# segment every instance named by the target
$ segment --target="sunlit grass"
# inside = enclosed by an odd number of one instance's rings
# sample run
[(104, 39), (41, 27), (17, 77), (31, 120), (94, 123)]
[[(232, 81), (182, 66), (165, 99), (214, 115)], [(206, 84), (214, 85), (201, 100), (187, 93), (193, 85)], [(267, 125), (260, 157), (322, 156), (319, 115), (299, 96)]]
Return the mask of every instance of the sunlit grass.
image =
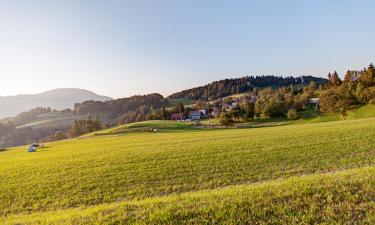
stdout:
[[(374, 193), (368, 191), (375, 170), (369, 169), (351, 176), (342, 176), (350, 179), (338, 178), (336, 183), (336, 175), (329, 176), (322, 184), (318, 174), (305, 184), (304, 178), (297, 178), (302, 175), (349, 169), (375, 165), (375, 118), (319, 123), (303, 124), (264, 128), (204, 130), (191, 129), (189, 124), (183, 123), (153, 121), (129, 125), (102, 132), (109, 135), (92, 136), (84, 139), (67, 140), (48, 144), (46, 148), (34, 153), (27, 153), (24, 146), (0, 152), (0, 214), (4, 219), (10, 217), (17, 218), (26, 214), (42, 213), (41, 220), (58, 219), (51, 215), (57, 213), (65, 221), (105, 221), (140, 220), (146, 223), (152, 222), (178, 223), (183, 221), (200, 222), (213, 220), (219, 222), (233, 222), (235, 218), (249, 219), (254, 217), (269, 222), (276, 221), (289, 223), (293, 212), (303, 221), (320, 221), (324, 216), (334, 221), (339, 220), (346, 210), (351, 210), (348, 217), (362, 208), (355, 208), (356, 198), (351, 199), (347, 193), (353, 194), (357, 193), (366, 212), (373, 212), (373, 206), (367, 201)], [(150, 126), (168, 130), (168, 132), (113, 133), (114, 129), (122, 130), (140, 128)], [(324, 209), (332, 204), (328, 202), (330, 194), (340, 196), (334, 202), (344, 198), (338, 210), (328, 214)], [(245, 187), (231, 189), (217, 195), (207, 190), (225, 188), (244, 184)], [(281, 181), (280, 188), (291, 192), (279, 192), (278, 180), (294, 176), (298, 181), (295, 187), (292, 181)], [(181, 193), (207, 192), (201, 197), (178, 197)], [(251, 186), (257, 182), (272, 182), (261, 189)], [(309, 209), (299, 198), (315, 204), (315, 208)], [(308, 210), (324, 210), (321, 216), (313, 217), (314, 212)], [(136, 203), (129, 206), (127, 202), (138, 200), (151, 203)], [(78, 207), (90, 208), (86, 211), (74, 210)], [(40, 218), (37, 216), (26, 216), (25, 220)], [(256, 210), (259, 205), (264, 206), (263, 210)], [(228, 197), (221, 202), (221, 195)], [(325, 196), (321, 202), (319, 195)], [(268, 210), (269, 214), (260, 214)], [(70, 211), (65, 216), (64, 210)], [(288, 203), (282, 207), (283, 201)], [(350, 186), (353, 181), (356, 185)], [(242, 217), (235, 212), (241, 213)]]
[(281, 224), (315, 224), (319, 223), (334, 224), (373, 224), (375, 220), (375, 167), (365, 167), (363, 168), (324, 174), (319, 174), (297, 177), (247, 185), (230, 186), (226, 188), (194, 192), (189, 192), (179, 195), (174, 195), (129, 201), (98, 205), (85, 208), (59, 210), (54, 212), (34, 213), (30, 215), (12, 215), (6, 219), (9, 224), (37, 224), (41, 223), (66, 224), (92, 223), (99, 224), (122, 224), (126, 223), (149, 224), (260, 224), (270, 224), (274, 223)]

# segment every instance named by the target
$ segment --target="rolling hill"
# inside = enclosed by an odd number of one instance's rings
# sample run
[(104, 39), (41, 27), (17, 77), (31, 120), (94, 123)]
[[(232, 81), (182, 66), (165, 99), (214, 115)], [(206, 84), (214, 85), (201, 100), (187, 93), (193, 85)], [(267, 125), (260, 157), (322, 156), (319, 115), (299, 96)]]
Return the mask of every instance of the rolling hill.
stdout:
[(203, 223), (220, 224), (242, 224), (261, 223), (265, 224), (322, 223), (351, 223), (370, 224), (375, 222), (375, 150), (375, 117), (331, 122), (296, 124), (281, 126), (244, 129), (221, 129), (207, 130), (197, 129), (189, 123), (165, 121), (152, 121), (125, 125), (75, 139), (51, 143), (34, 153), (27, 153), (24, 146), (0, 151), (0, 221), (9, 224), (101, 224), (105, 223), (116, 224), (132, 223), (145, 224), (199, 224)]
[(69, 88), (62, 88), (60, 89), (56, 89), (37, 94), (22, 95), (12, 96), (0, 97), (0, 105), (4, 106), (0, 112), (0, 118), (14, 116), (19, 113), (27, 111), (33, 108), (40, 107), (51, 107), (52, 109), (61, 110), (68, 108), (73, 108), (74, 104), (82, 102), (87, 100), (104, 101), (111, 100), (111, 97), (101, 96), (89, 91), (83, 89)]

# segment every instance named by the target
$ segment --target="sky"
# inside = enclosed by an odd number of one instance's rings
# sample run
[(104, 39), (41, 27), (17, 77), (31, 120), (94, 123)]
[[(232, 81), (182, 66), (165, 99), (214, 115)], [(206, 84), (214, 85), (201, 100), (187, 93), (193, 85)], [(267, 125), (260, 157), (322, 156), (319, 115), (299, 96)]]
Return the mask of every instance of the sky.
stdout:
[(198, 0), (118, 0), (97, 1), (93, 0), (44, 0), (0, 0), (0, 96), (36, 93), (56, 88), (71, 87), (82, 88), (115, 98), (126, 97), (137, 94), (158, 93), (165, 95), (181, 90), (205, 84), (220, 79), (253, 75), (306, 75), (325, 76), (331, 71), (337, 70), (342, 75), (347, 69), (360, 69), (375, 61), (375, 1), (371, 0), (248, 0), (244, 1)]

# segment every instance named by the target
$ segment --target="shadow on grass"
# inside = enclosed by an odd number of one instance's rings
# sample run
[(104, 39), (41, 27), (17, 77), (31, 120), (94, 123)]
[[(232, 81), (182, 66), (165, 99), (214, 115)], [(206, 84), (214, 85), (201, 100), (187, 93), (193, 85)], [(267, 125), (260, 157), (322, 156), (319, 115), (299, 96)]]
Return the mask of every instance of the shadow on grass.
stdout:
[(122, 130), (121, 130), (114, 132), (99, 134), (95, 134), (95, 136), (115, 135), (125, 134), (144, 133), (166, 133), (182, 131), (189, 131), (200, 130), (198, 129), (193, 127), (185, 128), (170, 128), (152, 127), (144, 127), (140, 128), (129, 128)]

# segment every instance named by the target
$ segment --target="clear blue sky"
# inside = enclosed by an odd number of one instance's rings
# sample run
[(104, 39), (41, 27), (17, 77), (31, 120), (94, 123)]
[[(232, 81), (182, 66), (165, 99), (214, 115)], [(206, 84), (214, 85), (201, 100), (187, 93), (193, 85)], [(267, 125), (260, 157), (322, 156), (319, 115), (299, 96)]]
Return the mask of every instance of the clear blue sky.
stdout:
[(107, 96), (117, 97), (158, 92), (165, 95), (179, 90), (196, 86), (224, 78), (266, 74), (289, 75), (307, 74), (325, 76), (330, 71), (336, 70), (342, 73), (349, 69), (359, 69), (375, 61), (375, 0), (260, 0), (256, 1), (182, 0), (117, 1), (71, 0), (58, 1), (48, 0), (42, 1), (0, 0), (0, 95), (10, 95), (22, 93), (35, 93), (58, 87), (76, 87), (88, 89)]

